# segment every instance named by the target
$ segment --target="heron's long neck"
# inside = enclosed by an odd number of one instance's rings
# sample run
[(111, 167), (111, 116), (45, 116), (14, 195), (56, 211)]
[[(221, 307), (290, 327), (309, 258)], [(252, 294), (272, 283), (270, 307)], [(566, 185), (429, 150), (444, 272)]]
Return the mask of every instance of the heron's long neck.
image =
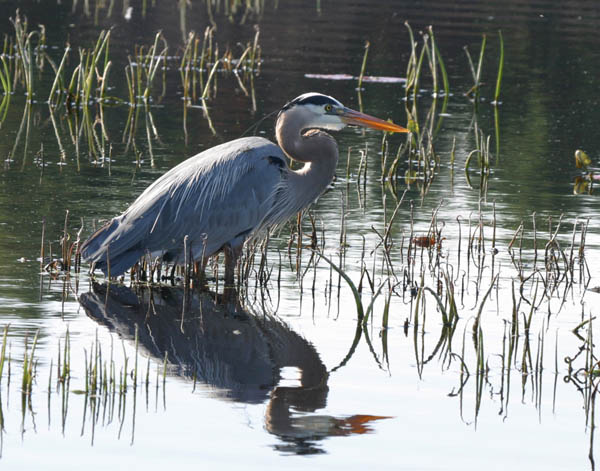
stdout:
[(298, 170), (289, 172), (289, 179), (290, 189), (297, 199), (302, 201), (303, 207), (311, 203), (323, 192), (333, 179), (338, 159), (338, 150), (337, 145), (333, 137), (323, 131), (311, 130), (302, 135), (302, 131), (305, 127), (301, 121), (280, 117), (277, 123), (276, 132), (278, 143), (287, 156), (293, 160), (304, 163), (303, 167)]

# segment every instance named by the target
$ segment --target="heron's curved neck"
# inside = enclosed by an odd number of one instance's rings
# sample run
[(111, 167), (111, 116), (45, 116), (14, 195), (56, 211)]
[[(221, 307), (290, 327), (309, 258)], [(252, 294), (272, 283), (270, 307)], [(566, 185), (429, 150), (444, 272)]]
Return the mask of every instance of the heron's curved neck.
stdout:
[(296, 115), (291, 114), (279, 116), (276, 127), (276, 133), (278, 144), (289, 158), (304, 163), (301, 169), (287, 171), (288, 175), (287, 179), (289, 187), (288, 198), (289, 206), (286, 211), (290, 215), (310, 204), (320, 196), (333, 179), (338, 159), (338, 152), (337, 143), (331, 135), (319, 130), (311, 129), (304, 133), (302, 132), (307, 129), (306, 122), (300, 113)]
[(323, 131), (311, 129), (304, 133), (302, 132), (308, 128), (305, 121), (297, 116), (284, 115), (279, 117), (276, 127), (276, 135), (278, 144), (290, 159), (304, 163), (302, 168), (294, 172), (298, 175), (310, 175), (324, 182), (323, 187), (327, 186), (333, 178), (338, 160), (338, 148), (335, 139), (330, 135)]

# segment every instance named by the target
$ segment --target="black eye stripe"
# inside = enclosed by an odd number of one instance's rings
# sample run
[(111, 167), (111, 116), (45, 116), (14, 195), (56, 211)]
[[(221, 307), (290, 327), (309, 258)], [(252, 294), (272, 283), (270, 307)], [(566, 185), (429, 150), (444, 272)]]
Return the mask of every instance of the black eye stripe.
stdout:
[(298, 97), (291, 101), (283, 107), (283, 111), (297, 105), (305, 105), (310, 104), (318, 106), (323, 106), (325, 105), (336, 106), (340, 104), (332, 98), (328, 96), (316, 93), (308, 93)]

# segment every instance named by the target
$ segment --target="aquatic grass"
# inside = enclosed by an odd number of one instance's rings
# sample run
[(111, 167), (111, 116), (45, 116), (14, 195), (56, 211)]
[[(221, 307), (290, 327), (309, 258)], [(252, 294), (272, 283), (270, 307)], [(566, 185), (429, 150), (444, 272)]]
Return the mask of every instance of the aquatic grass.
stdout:
[[(98, 93), (93, 99), (100, 102), (103, 98), (101, 95), (106, 87), (106, 83), (99, 83), (103, 77), (105, 81), (112, 63), (109, 60), (109, 51), (111, 30), (102, 30), (99, 34), (93, 49), (79, 48), (79, 62), (72, 73), (65, 97), (65, 103), (68, 108), (79, 107), (86, 110), (92, 102), (92, 91), (97, 89)], [(103, 67), (99, 66), (103, 61)], [(97, 72), (102, 69), (102, 73)]]
[[(435, 150), (434, 140), (442, 125), (450, 94), (450, 87), (447, 72), (432, 27), (428, 27), (426, 32), (422, 34), (422, 44), (419, 51), (419, 44), (416, 40), (409, 24), (405, 23), (409, 36), (411, 51), (407, 66), (405, 89), (405, 109), (407, 116), (407, 127), (410, 131), (407, 142), (400, 145), (389, 168), (384, 171), (384, 179), (389, 182), (388, 187), (392, 189), (397, 196), (401, 158), (406, 157), (408, 168), (404, 170), (404, 180), (407, 186), (411, 187), (415, 185), (419, 190), (422, 198), (424, 198), (434, 180), (441, 163), (440, 157)], [(421, 91), (420, 83), (423, 72), (423, 62), (426, 58), (432, 82), (432, 95), (434, 99), (431, 104), (424, 120), (420, 123), (418, 102)], [(440, 82), (442, 82), (444, 99), (440, 111), (438, 107), (437, 98), (441, 93)], [(387, 154), (384, 152), (384, 169), (387, 164)]]
[[(184, 45), (184, 49), (182, 55), (179, 69), (183, 88), (183, 99), (186, 104), (195, 98), (196, 78), (197, 72), (193, 65), (197, 59), (197, 45), (199, 41), (194, 31), (191, 31), (188, 35), (187, 39)], [(205, 51), (208, 34), (213, 30), (209, 26), (205, 31), (205, 32), (200, 61), (200, 72), (202, 69), (205, 58)], [(202, 73), (200, 73), (200, 80), (202, 80)]]
[[(84, 403), (81, 430), (82, 436), (85, 432), (89, 417), (91, 432), (91, 439), (93, 444), (96, 425), (100, 423), (105, 426), (109, 425), (113, 420), (116, 411), (118, 415), (120, 433), (126, 416), (127, 376), (137, 379), (137, 370), (128, 371), (127, 365), (128, 357), (124, 355), (124, 365), (120, 372), (118, 383), (114, 374), (115, 370), (112, 348), (112, 336), (111, 343), (110, 366), (109, 360), (103, 359), (101, 343), (97, 333), (89, 349), (83, 348), (84, 369), (82, 389), (71, 389), (69, 385), (69, 378), (63, 380), (61, 374), (57, 376), (56, 389), (61, 395), (61, 427), (64, 435), (67, 421), (69, 398), (71, 394), (83, 396)], [(25, 420), (28, 412), (35, 424), (35, 416), (32, 399), (36, 383), (35, 379), (38, 366), (36, 354), (38, 331), (30, 348), (28, 334), (24, 339), (24, 356), (21, 364), (23, 377), (21, 384), (21, 429), (23, 433)], [(50, 414), (53, 389), (52, 384), (53, 380), (54, 362), (50, 360), (48, 386), (46, 397), (48, 405), (48, 427), (50, 427)], [(64, 354), (59, 339), (58, 352), (58, 371), (61, 372), (61, 365), (69, 363), (67, 349)], [(133, 428), (135, 428), (136, 400), (136, 385), (134, 381), (133, 416)], [(0, 433), (4, 433), (4, 423), (2, 413), (0, 409)], [(65, 345), (69, 345), (69, 333), (68, 328), (65, 335)], [(146, 384), (147, 394), (149, 381), (147, 375)], [(9, 383), (4, 389), (9, 392)], [(150, 366), (148, 362), (148, 376)], [(117, 390), (119, 395), (117, 404)], [(4, 332), (8, 331), (7, 325)], [(10, 365), (10, 353), (8, 360)]]
[[(45, 60), (49, 62), (53, 69), (47, 101), (50, 107), (55, 108), (63, 105), (70, 111), (79, 110), (88, 111), (91, 104), (98, 103), (125, 104), (148, 103), (157, 99), (153, 90), (156, 86), (157, 76), (162, 72), (162, 90), (159, 97), (165, 96), (167, 92), (167, 59), (168, 46), (162, 33), (158, 32), (150, 46), (136, 46), (134, 55), (125, 68), (128, 100), (108, 95), (110, 74), (114, 64), (110, 57), (110, 30), (101, 30), (92, 48), (79, 47), (75, 56), (74, 68), (69, 72), (69, 62), (73, 60), (71, 46), (67, 42), (57, 65), (46, 53), (46, 33), (43, 27), (31, 32), (27, 31), (27, 20), (18, 13), (14, 21), (15, 37), (5, 36), (3, 52), (0, 56), (0, 90), (4, 91), (4, 96), (0, 104), (0, 124), (6, 117), (14, 88), (19, 83), (23, 83), (29, 97), (29, 103), (33, 99), (34, 79), (36, 69), (42, 74)], [(233, 72), (246, 95), (251, 97), (253, 109), (257, 109), (254, 85), (254, 76), (259, 73), (261, 63), (260, 30), (256, 27), (253, 40), (247, 43), (239, 59), (235, 58), (232, 49), (221, 56), (211, 28), (206, 29), (204, 41), (194, 36), (182, 60), (182, 71), (189, 71), (189, 83), (184, 79), (184, 94), (187, 98), (190, 87), (194, 99), (200, 98), (204, 101), (216, 95), (218, 74), (226, 72)], [(93, 160), (105, 159), (105, 146), (109, 141), (104, 124), (104, 109), (99, 107), (101, 133), (92, 131), (96, 124), (93, 116), (83, 117), (84, 127), (75, 126), (71, 133), (72, 139), (76, 146), (77, 161), (79, 166), (79, 136), (82, 129)], [(216, 133), (206, 106), (203, 106), (203, 112), (212, 130)], [(128, 132), (137, 129), (130, 110)], [(58, 128), (53, 123), (56, 135)]]
[(89, 103), (93, 85), (97, 82), (93, 81), (96, 76), (96, 69), (103, 54), (104, 56), (104, 64), (103, 71), (109, 66), (108, 56), (111, 30), (102, 30), (99, 35), (97, 42), (91, 54), (91, 56), (88, 54), (89, 61), (85, 64), (89, 64), (84, 71), (85, 83), (83, 99), (84, 107)]
[(467, 96), (473, 96), (475, 103), (479, 102), (481, 83), (481, 75), (483, 63), (487, 40), (487, 36), (484, 34), (482, 37), (478, 62), (476, 68), (475, 66), (468, 48), (468, 46), (464, 46), (463, 50), (464, 49), (467, 56), (469, 65), (473, 80), (474, 84), (465, 94)]
[[(147, 53), (147, 59), (144, 65), (144, 69), (146, 76), (146, 81), (144, 93), (143, 95), (145, 103), (149, 102), (153, 83), (157, 72), (162, 62), (162, 67), (166, 68), (166, 59), (168, 51), (168, 45), (164, 37), (161, 32), (158, 32), (155, 37), (155, 41)], [(158, 53), (159, 41), (162, 42), (162, 50)]]
[(68, 327), (65, 334), (64, 344), (63, 346), (62, 365), (61, 369), (60, 342), (59, 340), (58, 361), (57, 366), (58, 381), (63, 384), (67, 382), (70, 378), (71, 374), (71, 354), (70, 333)]
[(313, 250), (319, 257), (323, 259), (345, 280), (352, 292), (354, 299), (359, 322), (366, 323), (373, 309), (374, 303), (376, 299), (379, 295), (385, 284), (386, 283), (381, 284), (376, 292), (372, 297), (366, 311), (363, 305), (361, 295), (359, 290), (347, 273), (340, 268), (332, 261), (322, 253)]
[(214, 63), (209, 73), (201, 95), (199, 100), (203, 101), (210, 97), (209, 96), (211, 84), (213, 84), (213, 80), (216, 79), (216, 72), (221, 62), (221, 59), (217, 59)]
[[(70, 46), (67, 44), (65, 51), (61, 60), (60, 64), (55, 72), (55, 76), (48, 98), (48, 102), (51, 107), (56, 104), (55, 99), (56, 101), (55, 94), (57, 93), (62, 94), (66, 87), (64, 83), (63, 71), (68, 57), (71, 50)], [(104, 79), (102, 84), (104, 87)]]
[(362, 113), (363, 110), (362, 97), (362, 86), (363, 78), (365, 73), (368, 55), (370, 46), (370, 41), (365, 42), (363, 58), (359, 75), (358, 79), (357, 88), (358, 95), (359, 109)]
[[(128, 64), (125, 68), (125, 76), (127, 81), (128, 97), (129, 97), (128, 101), (130, 108), (135, 108), (137, 101), (137, 97), (139, 94), (139, 89), (141, 78), (139, 74), (142, 70), (135, 68), (132, 62), (131, 56), (128, 56)], [(130, 117), (132, 112), (130, 109)], [(136, 69), (138, 73), (136, 75)]]
[[(407, 66), (405, 89), (405, 97), (407, 101), (412, 91), (413, 102), (415, 102), (417, 94), (423, 59), (425, 51), (423, 48), (418, 55), (417, 48), (418, 43), (414, 40), (414, 35), (409, 23), (405, 21), (405, 26), (407, 29), (409, 36), (409, 42), (411, 51)], [(414, 131), (416, 129), (412, 129), (409, 125), (409, 130)]]
[(5, 55), (4, 54), (0, 56), (0, 60), (2, 63), (2, 68), (0, 68), (0, 82), (2, 85), (3, 92), (5, 96), (10, 95), (12, 91), (11, 83), (11, 79), (9, 69)]
[(2, 338), (2, 345), (0, 353), (0, 384), (1, 386), (3, 376), (4, 366), (6, 358), (7, 334), (8, 336), (9, 323), (4, 326), (3, 340)]
[(500, 44), (500, 50), (498, 70), (497, 75), (496, 86), (494, 95), (494, 99), (492, 103), (494, 105), (500, 104), (499, 100), (500, 94), (501, 84), (503, 76), (504, 62), (504, 43), (502, 33), (500, 30), (498, 32)]
[[(188, 107), (197, 100), (203, 103), (210, 98), (216, 96), (218, 72), (233, 73), (245, 95), (249, 95), (248, 87), (250, 88), (253, 101), (253, 106), (255, 110), (255, 102), (253, 80), (253, 75), (257, 73), (260, 65), (261, 48), (259, 44), (260, 30), (256, 27), (253, 41), (245, 46), (239, 58), (235, 59), (232, 52), (229, 48), (220, 56), (218, 43), (214, 39), (215, 26), (210, 26), (205, 29), (200, 50), (199, 47), (200, 39), (194, 31), (190, 32), (185, 41), (179, 67), (180, 76), (183, 90), (184, 107)], [(245, 81), (250, 81), (250, 87), (246, 86)], [(200, 95), (195, 91), (200, 88)], [(206, 115), (207, 107), (203, 106)], [(207, 120), (211, 119), (207, 114)]]
[(0, 104), (0, 128), (3, 122), (4, 123), (7, 117), (8, 111), (10, 105), (11, 99), (11, 94), (5, 94)]
[(23, 363), (22, 366), (22, 388), (21, 390), (24, 395), (30, 395), (32, 391), (33, 380), (35, 375), (35, 351), (37, 345), (39, 330), (35, 334), (31, 350), (28, 349), (28, 338), (26, 335), (24, 342), (25, 342)]
[[(160, 30), (155, 36), (153, 44), (146, 49), (144, 46), (136, 46), (134, 56), (128, 56), (128, 64), (125, 68), (125, 76), (127, 81), (129, 97), (129, 105), (135, 107), (140, 101), (147, 106), (150, 102), (152, 93), (152, 88), (157, 72), (162, 67), (163, 71), (166, 67), (166, 59), (168, 51), (168, 44)], [(163, 45), (159, 51), (159, 43)], [(165, 86), (163, 82), (163, 94)]]
[(250, 51), (249, 57), (249, 61), (245, 70), (251, 76), (255, 73), (259, 72), (261, 61), (261, 55), (262, 49), (259, 43), (260, 33), (260, 29), (258, 25), (254, 25), (255, 33)]
[[(365, 325), (371, 319), (382, 327), (383, 362), (376, 357), (379, 367), (385, 367), (387, 344), (383, 337), (386, 329), (395, 327), (396, 318), (394, 306), (400, 299), (411, 303), (411, 318), (415, 327), (415, 354), (418, 361), (418, 374), (422, 374), (433, 356), (438, 356), (444, 365), (451, 360), (459, 360), (461, 364), (460, 370), (459, 397), (469, 377), (467, 363), (477, 365), (472, 378), (476, 380), (475, 413), (484, 410), (485, 390), (489, 388), (491, 360), (494, 355), (490, 342), (486, 320), (488, 313), (494, 309), (492, 302), (494, 290), (498, 293), (499, 283), (506, 279), (506, 272), (500, 276), (498, 266), (484, 257), (492, 248), (505, 249), (508, 241), (497, 240), (493, 231), (496, 223), (496, 206), (481, 203), (479, 211), (470, 218), (467, 248), (465, 252), (461, 233), (457, 246), (445, 247), (440, 258), (435, 242), (425, 246), (418, 246), (419, 228), (411, 229), (411, 235), (394, 233), (389, 243), (395, 243), (395, 247), (403, 253), (402, 263), (395, 259), (393, 269), (398, 272), (398, 279), (391, 277), (385, 262), (386, 245), (382, 243), (371, 255), (372, 267), (364, 248), (360, 262), (360, 290), (357, 281), (352, 280), (356, 291), (371, 290), (371, 307), (377, 294), (383, 297), (381, 311), (370, 309), (363, 303), (363, 316), (358, 323), (361, 329), (359, 339), (363, 338)], [(529, 371), (528, 380), (535, 381), (535, 395), (539, 394), (540, 375), (543, 369), (544, 336), (538, 333), (537, 352), (534, 325), (539, 317), (535, 315), (543, 300), (547, 300), (551, 293), (545, 294), (543, 278), (553, 279), (556, 260), (561, 261), (563, 256), (556, 252), (546, 270), (545, 264), (539, 264), (540, 275), (527, 279), (532, 255), (527, 259), (525, 248), (533, 236), (524, 225), (517, 230), (513, 250), (516, 259), (523, 268), (523, 281), (513, 287), (514, 306), (504, 308), (506, 319), (502, 361), (505, 375), (509, 375), (509, 365), (513, 363), (521, 370)], [(464, 322), (464, 310), (470, 310), (464, 305), (474, 299), (477, 304), (472, 308), (479, 320), (473, 340), (475, 348), (465, 356), (452, 351), (452, 325), (459, 321)], [(333, 240), (324, 241), (325, 231), (317, 242), (319, 222), (318, 213), (307, 212), (305, 219), (295, 221), (299, 226), (295, 231), (292, 248), (297, 246), (298, 232), (302, 233), (300, 249), (306, 249), (307, 239), (312, 248), (338, 242), (336, 232)], [(268, 296), (264, 289), (271, 278), (270, 264), (273, 252), (267, 260), (266, 245), (257, 246), (257, 259), (254, 268), (260, 296)], [(315, 251), (303, 250), (304, 259), (296, 263), (302, 267), (300, 281), (316, 271), (319, 255)], [(551, 245), (556, 250), (554, 245), (565, 231), (565, 224), (558, 224), (554, 221), (548, 227), (548, 235), (544, 232), (541, 248), (557, 234)], [(573, 257), (569, 256), (569, 250), (563, 250), (571, 266), (577, 267), (576, 256), (580, 225), (576, 223), (576, 235), (572, 234), (573, 227), (568, 227)], [(313, 301), (320, 291), (325, 295), (329, 306), (335, 305), (335, 295), (331, 296), (333, 283), (328, 281), (323, 289), (316, 288), (313, 277)], [(441, 331), (432, 353), (427, 336), (442, 316)], [(439, 240), (443, 226), (433, 214), (428, 231)], [(456, 269), (455, 254), (467, 264), (463, 269)], [(503, 393), (507, 394), (510, 389), (508, 377), (503, 377)], [(531, 339), (528, 344), (521, 334), (521, 342), (518, 333), (526, 330)], [(525, 316), (519, 311), (527, 301), (536, 307), (527, 306)], [(342, 298), (352, 290), (349, 283), (342, 291)], [(122, 388), (123, 374), (121, 370), (118, 388)], [(295, 265), (295, 255), (292, 250), (290, 264)], [(373, 352), (368, 336), (364, 335), (369, 349)], [(438, 316), (430, 315), (431, 307), (437, 310)], [(392, 227), (387, 215), (384, 227)], [(160, 379), (160, 370), (157, 366), (157, 389)], [(135, 369), (127, 371), (130, 378), (136, 374)], [(376, 231), (382, 241), (386, 232)], [(345, 271), (341, 257), (337, 266)], [(329, 264), (330, 280), (335, 269)], [(488, 288), (487, 281), (490, 271), (492, 284)], [(400, 236), (408, 242), (408, 247), (400, 242)], [(383, 276), (386, 282), (379, 284), (377, 279)], [(515, 315), (513, 322), (508, 321), (514, 310)], [(436, 302), (432, 305), (430, 296), (436, 297)], [(565, 280), (562, 267), (560, 280)], [(461, 219), (456, 222), (461, 231)], [(331, 238), (332, 231), (327, 231), (327, 237)], [(120, 415), (124, 405), (119, 405)], [(462, 309), (460, 320), (457, 314)], [(476, 289), (469, 294), (468, 289)], [(165, 375), (163, 365), (163, 385)], [(345, 195), (340, 195), (342, 202)]]
[[(166, 389), (166, 381), (167, 367), (168, 355), (168, 351), (165, 351), (164, 360), (163, 358), (162, 375), (162, 379), (163, 391), (167, 390)], [(157, 389), (158, 387), (158, 382), (157, 384)]]
[(465, 176), (468, 184), (473, 188), (470, 177), (470, 168), (473, 156), (478, 155), (478, 165), (481, 177), (480, 188), (486, 188), (485, 184), (490, 173), (490, 163), (491, 159), (490, 144), (491, 136), (485, 136), (483, 132), (477, 126), (474, 128), (476, 148), (468, 154), (464, 164), (465, 172)]
[(68, 247), (68, 243), (70, 239), (70, 236), (68, 232), (68, 224), (69, 210), (67, 209), (65, 213), (64, 225), (63, 226), (63, 234), (61, 238), (61, 258), (63, 266), (66, 272), (70, 270), (70, 258), (68, 255), (69, 251)]
[[(27, 97), (27, 102), (32, 104), (34, 93), (34, 65), (36, 62), (33, 51), (33, 40), (37, 37), (37, 51), (45, 42), (45, 30), (42, 25), (39, 30), (28, 32), (28, 22), (26, 17), (21, 17), (19, 10), (17, 9), (15, 17), (10, 19), (15, 31), (15, 42), (17, 55), (17, 70), (22, 72), (22, 75)], [(15, 81), (18, 73), (15, 70)]]
[[(450, 88), (449, 81), (445, 65), (439, 50), (437, 43), (435, 39), (434, 30), (432, 26), (428, 26), (428, 30), (431, 43), (431, 50), (432, 62), (431, 66), (432, 74), (436, 74), (437, 78), (437, 68), (439, 68), (442, 77), (442, 81), (444, 89), (444, 103), (442, 109), (442, 113), (444, 113), (446, 109), (447, 103), (450, 93)], [(438, 90), (434, 89), (435, 96), (437, 96)]]
[(26, 101), (23, 112), (23, 115), (11, 150), (8, 155), (8, 157), (5, 161), (8, 167), (13, 162), (20, 144), (22, 139), (23, 142), (23, 157), (21, 169), (24, 169), (26, 164), (26, 160), (29, 143), (29, 138), (31, 126), (31, 108), (32, 106), (30, 102)]

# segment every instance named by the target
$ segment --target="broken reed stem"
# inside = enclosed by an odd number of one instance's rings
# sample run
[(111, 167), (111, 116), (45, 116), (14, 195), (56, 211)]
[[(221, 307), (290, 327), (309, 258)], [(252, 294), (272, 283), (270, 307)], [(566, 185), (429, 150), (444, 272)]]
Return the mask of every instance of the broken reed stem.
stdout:
[(362, 83), (366, 67), (367, 60), (370, 44), (369, 40), (365, 42), (363, 59), (357, 86), (358, 90), (361, 90), (362, 86)]

